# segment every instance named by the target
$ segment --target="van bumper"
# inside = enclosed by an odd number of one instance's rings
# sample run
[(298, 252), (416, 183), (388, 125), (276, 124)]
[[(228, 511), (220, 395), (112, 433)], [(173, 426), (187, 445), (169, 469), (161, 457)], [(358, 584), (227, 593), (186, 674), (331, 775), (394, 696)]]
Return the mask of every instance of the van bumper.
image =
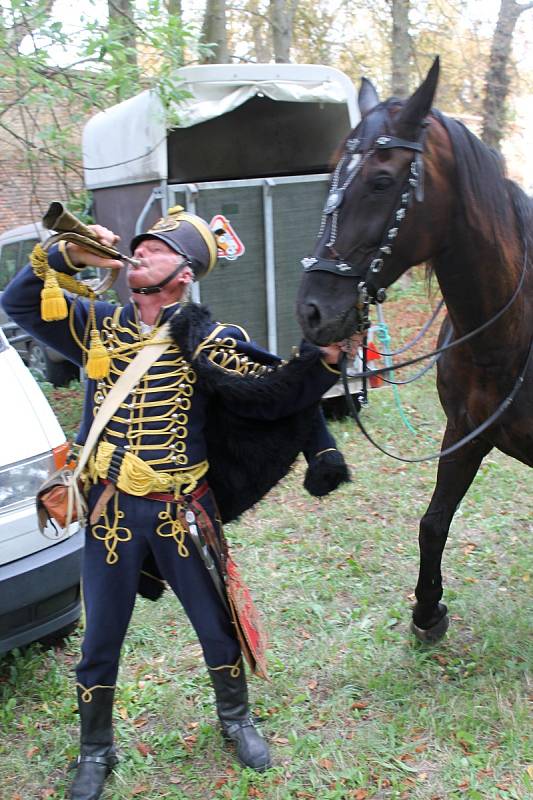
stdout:
[(80, 579), (84, 537), (84, 530), (79, 530), (69, 538), (35, 553), (0, 567), (0, 653), (19, 647), (59, 631), (77, 620), (81, 612)]

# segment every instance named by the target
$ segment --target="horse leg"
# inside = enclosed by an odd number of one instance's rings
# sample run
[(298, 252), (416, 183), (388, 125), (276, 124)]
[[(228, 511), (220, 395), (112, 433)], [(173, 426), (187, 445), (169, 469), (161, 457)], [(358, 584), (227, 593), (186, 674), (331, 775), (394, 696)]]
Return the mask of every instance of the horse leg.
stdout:
[[(445, 633), (448, 627), (447, 607), (440, 602), (443, 593), (441, 569), (442, 556), (452, 520), (457, 508), (470, 486), (478, 470), (482, 460), (492, 448), (490, 444), (478, 440), (474, 440), (452, 454), (441, 458), (439, 462), (436, 485), (428, 508), (421, 520), (419, 532), (420, 564), (418, 581), (415, 592), (417, 601), (414, 607), (411, 631), (421, 642), (432, 643), (438, 641)], [(457, 430), (447, 426), (441, 449), (445, 449), (460, 439)]]

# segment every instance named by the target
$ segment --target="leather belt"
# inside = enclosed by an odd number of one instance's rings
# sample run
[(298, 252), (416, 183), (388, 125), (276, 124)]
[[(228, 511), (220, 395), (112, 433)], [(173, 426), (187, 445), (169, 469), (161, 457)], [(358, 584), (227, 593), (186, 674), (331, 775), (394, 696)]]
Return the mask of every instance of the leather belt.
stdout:
[[(192, 493), (176, 497), (173, 493), (167, 493), (153, 492), (145, 495), (141, 495), (142, 500), (143, 499), (153, 500), (163, 502), (183, 502), (189, 499), (196, 501), (203, 497), (209, 489), (209, 485), (207, 481), (203, 480)], [(109, 480), (100, 478), (99, 482), (104, 485), (109, 485), (113, 483)]]

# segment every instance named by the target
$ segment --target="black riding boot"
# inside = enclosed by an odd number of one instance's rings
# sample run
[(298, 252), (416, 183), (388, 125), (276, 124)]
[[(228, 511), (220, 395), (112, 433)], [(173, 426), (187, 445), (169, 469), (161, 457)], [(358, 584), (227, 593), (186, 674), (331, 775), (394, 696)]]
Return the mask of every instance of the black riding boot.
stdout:
[(265, 770), (271, 766), (271, 760), (268, 746), (266, 742), (256, 729), (250, 716), (246, 678), (242, 659), (236, 666), (217, 669), (208, 669), (215, 693), (217, 711), (224, 737), (235, 743), (238, 760), (244, 765), (260, 772)]
[(116, 757), (113, 743), (112, 714), (114, 694), (114, 688), (94, 688), (87, 691), (78, 685), (77, 689), (81, 728), (81, 743), (75, 778), (71, 789), (70, 800), (98, 800), (101, 796), (106, 779), (118, 761)]

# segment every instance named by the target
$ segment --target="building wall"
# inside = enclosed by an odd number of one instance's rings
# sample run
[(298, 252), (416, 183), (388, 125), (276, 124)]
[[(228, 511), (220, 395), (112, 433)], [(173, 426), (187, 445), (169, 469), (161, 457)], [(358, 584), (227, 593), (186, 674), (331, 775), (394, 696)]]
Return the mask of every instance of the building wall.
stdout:
[[(36, 132), (38, 128), (43, 129), (51, 117), (47, 120), (45, 112), (40, 111), (37, 118), (34, 106), (31, 111), (22, 104), (17, 104), (2, 116), (3, 127), (0, 131), (0, 233), (10, 228), (40, 220), (52, 200), (66, 201), (69, 194), (78, 193), (83, 187), (81, 163), (76, 171), (69, 171), (68, 175), (61, 174), (59, 164), (45, 154), (32, 148), (31, 166), (26, 159), (28, 150), (23, 140), (36, 141)], [(54, 108), (54, 117), (59, 123), (69, 115), (69, 109)], [(2, 103), (6, 103), (8, 98), (1, 96)], [(78, 133), (81, 139), (81, 124)], [(9, 133), (5, 127), (14, 132)]]

